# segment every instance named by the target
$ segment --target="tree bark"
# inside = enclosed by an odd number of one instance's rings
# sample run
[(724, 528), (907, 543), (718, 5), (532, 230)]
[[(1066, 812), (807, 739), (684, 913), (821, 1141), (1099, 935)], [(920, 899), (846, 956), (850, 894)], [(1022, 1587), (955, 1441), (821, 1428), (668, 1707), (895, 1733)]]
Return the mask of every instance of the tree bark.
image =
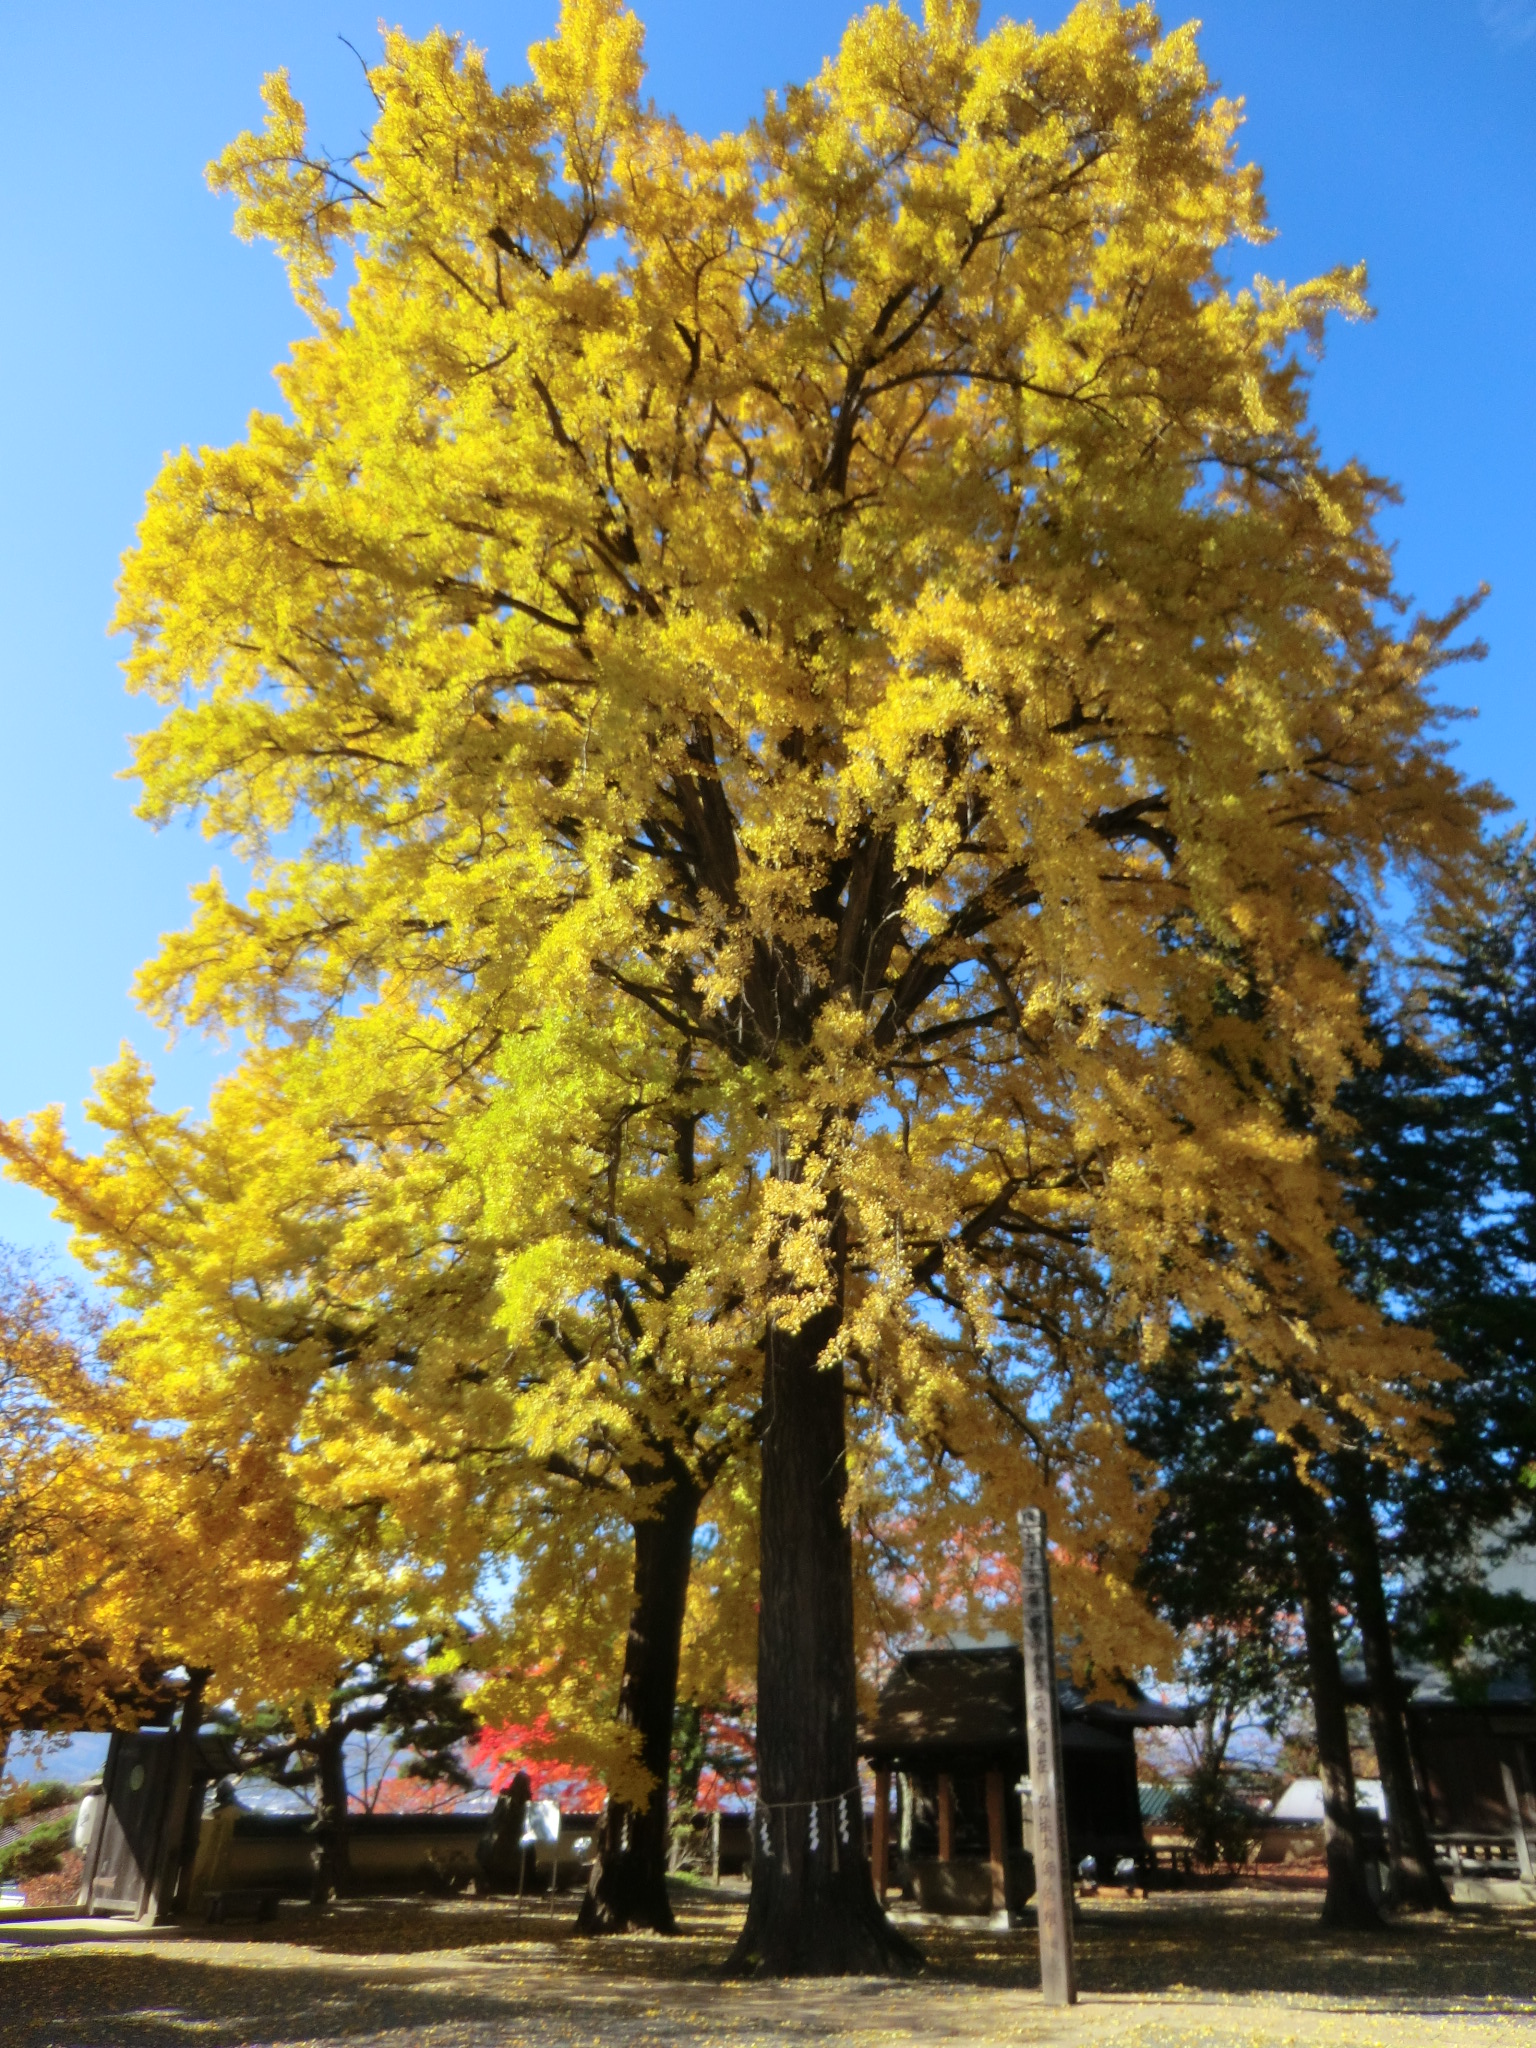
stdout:
[(1394, 1902), (1408, 1910), (1451, 1909), (1451, 1897), (1435, 1866), (1428, 1827), (1413, 1770), (1382, 1576), (1379, 1541), (1364, 1480), (1356, 1459), (1340, 1460), (1339, 1483), (1340, 1517), (1355, 1595), (1354, 1612), (1361, 1636), (1368, 1681), (1370, 1726), (1388, 1806), (1387, 1833)]
[(695, 1531), (703, 1490), (680, 1458), (669, 1451), (654, 1471), (630, 1475), (643, 1483), (666, 1485), (651, 1515), (635, 1525), (633, 1599), (621, 1682), (619, 1720), (640, 1734), (640, 1758), (655, 1784), (643, 1806), (610, 1799), (605, 1811), (595, 1861), (577, 1919), (577, 1932), (590, 1935), (619, 1933), (638, 1925), (666, 1934), (677, 1931), (667, 1888), (668, 1792), (682, 1635)]
[(311, 1901), (318, 1906), (331, 1896), (345, 1896), (351, 1891), (350, 1833), (344, 1750), (345, 1733), (338, 1729), (327, 1729), (317, 1740), (317, 1854)]
[(738, 1973), (766, 1976), (897, 1973), (914, 1965), (917, 1953), (889, 1922), (876, 1897), (864, 1841), (857, 1773), (851, 1538), (842, 1514), (847, 1481), (843, 1389), (840, 1371), (819, 1369), (816, 1361), (838, 1326), (838, 1312), (825, 1310), (793, 1334), (771, 1324), (765, 1343), (758, 1680), (759, 1809), (755, 1819), (749, 1912), (729, 1966)]
[(1324, 1833), (1327, 1885), (1321, 1920), (1327, 1926), (1360, 1929), (1380, 1927), (1380, 1914), (1368, 1888), (1357, 1817), (1345, 1698), (1334, 1630), (1332, 1577), (1324, 1532), (1317, 1526), (1319, 1512), (1312, 1499), (1298, 1504), (1295, 1535), (1324, 1808)]

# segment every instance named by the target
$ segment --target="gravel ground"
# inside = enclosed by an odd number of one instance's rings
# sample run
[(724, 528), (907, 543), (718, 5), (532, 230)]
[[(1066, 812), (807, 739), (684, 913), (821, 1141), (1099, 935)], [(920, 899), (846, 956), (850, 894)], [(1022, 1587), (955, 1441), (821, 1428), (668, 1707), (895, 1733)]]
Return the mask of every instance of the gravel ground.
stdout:
[(402, 2048), (568, 2048), (598, 2040), (615, 2048), (751, 2048), (751, 2043), (871, 2048), (878, 2044), (1051, 2044), (1051, 2048), (1346, 2048), (1536, 2048), (1536, 1911), (1467, 1910), (1350, 1940), (1317, 1929), (1315, 1897), (1238, 1892), (1085, 1903), (1078, 1937), (1082, 2001), (1072, 2013), (1049, 2013), (1040, 2004), (1033, 1932), (913, 1928), (929, 1960), (924, 1974), (903, 1984), (858, 1979), (743, 1986), (718, 1976), (744, 1901), (726, 1888), (686, 1895), (681, 1938), (571, 1939), (571, 1902), (541, 1902), (514, 1919), (510, 1909), (469, 1902), (349, 1905), (315, 1918), (297, 1908), (270, 1926), (80, 1939), (62, 1927), (0, 1930), (0, 2042), (7, 2048)]

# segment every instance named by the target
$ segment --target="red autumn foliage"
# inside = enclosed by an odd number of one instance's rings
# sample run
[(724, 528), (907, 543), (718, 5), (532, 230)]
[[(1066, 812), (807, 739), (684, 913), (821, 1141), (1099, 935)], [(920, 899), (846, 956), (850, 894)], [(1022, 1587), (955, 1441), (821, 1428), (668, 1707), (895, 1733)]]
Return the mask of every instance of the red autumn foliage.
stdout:
[(528, 1774), (533, 1799), (556, 1799), (565, 1809), (590, 1810), (603, 1805), (604, 1789), (588, 1772), (561, 1759), (557, 1754), (558, 1734), (550, 1726), (548, 1713), (541, 1713), (531, 1724), (508, 1724), (483, 1729), (468, 1752), (467, 1761), (471, 1771), (498, 1792), (506, 1788), (520, 1769)]
[(757, 1768), (756, 1745), (749, 1719), (738, 1710), (706, 1710), (701, 1717), (706, 1760), (699, 1774), (695, 1799), (696, 1810), (710, 1813), (729, 1803), (739, 1805), (751, 1799), (755, 1790)]
[(353, 1809), (377, 1812), (425, 1813), (454, 1810), (465, 1796), (463, 1789), (456, 1784), (421, 1780), (392, 1771), (374, 1790), (366, 1803), (353, 1795), (351, 1802)]

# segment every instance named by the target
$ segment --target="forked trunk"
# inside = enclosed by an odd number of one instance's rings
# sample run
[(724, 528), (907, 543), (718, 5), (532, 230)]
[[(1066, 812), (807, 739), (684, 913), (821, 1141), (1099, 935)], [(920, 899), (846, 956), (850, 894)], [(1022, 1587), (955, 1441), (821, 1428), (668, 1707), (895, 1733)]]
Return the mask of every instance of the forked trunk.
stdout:
[(1382, 1577), (1379, 1543), (1362, 1472), (1341, 1460), (1340, 1484), (1341, 1516), (1369, 1687), (1369, 1713), (1373, 1740), (1388, 1806), (1387, 1828), (1393, 1898), (1396, 1904), (1411, 1910), (1450, 1909), (1450, 1894), (1435, 1867), (1433, 1849), (1413, 1770)]
[(771, 1326), (766, 1340), (763, 1401), (758, 1697), (759, 1806), (754, 1821), (750, 1903), (730, 1965), (736, 1972), (768, 1976), (899, 1972), (915, 1964), (917, 1954), (887, 1919), (875, 1896), (864, 1839), (857, 1771), (851, 1539), (842, 1515), (847, 1479), (841, 1372), (817, 1369), (817, 1357), (837, 1328), (836, 1311), (826, 1311), (793, 1335)]
[(681, 1460), (668, 1454), (655, 1471), (630, 1475), (645, 1484), (667, 1483), (651, 1517), (635, 1526), (633, 1601), (621, 1683), (619, 1719), (640, 1734), (640, 1758), (656, 1783), (644, 1807), (610, 1799), (604, 1815), (596, 1858), (578, 1916), (577, 1931), (586, 1934), (618, 1933), (639, 1925), (665, 1934), (676, 1931), (667, 1885), (668, 1787), (682, 1635), (694, 1535), (703, 1492)]
[(1380, 1913), (1368, 1887), (1356, 1807), (1345, 1698), (1333, 1622), (1332, 1584), (1326, 1547), (1310, 1500), (1297, 1517), (1296, 1539), (1310, 1682), (1323, 1796), (1327, 1886), (1321, 1918), (1325, 1925), (1358, 1929), (1380, 1926)]

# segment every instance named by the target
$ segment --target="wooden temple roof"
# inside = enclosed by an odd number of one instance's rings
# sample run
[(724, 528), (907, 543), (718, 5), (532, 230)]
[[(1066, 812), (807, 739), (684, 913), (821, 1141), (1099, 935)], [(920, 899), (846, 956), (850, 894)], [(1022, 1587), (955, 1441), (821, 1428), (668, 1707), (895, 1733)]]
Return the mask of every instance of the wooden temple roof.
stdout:
[[(1006, 1767), (1026, 1768), (1022, 1651), (1014, 1644), (959, 1648), (935, 1645), (906, 1652), (880, 1690), (874, 1711), (860, 1731), (860, 1753), (881, 1764), (934, 1762), (963, 1755), (992, 1757)], [(1064, 1747), (1090, 1748), (1128, 1743), (1138, 1727), (1187, 1725), (1188, 1711), (1147, 1701), (1130, 1687), (1125, 1702), (1090, 1699), (1067, 1681), (1058, 1686)]]

